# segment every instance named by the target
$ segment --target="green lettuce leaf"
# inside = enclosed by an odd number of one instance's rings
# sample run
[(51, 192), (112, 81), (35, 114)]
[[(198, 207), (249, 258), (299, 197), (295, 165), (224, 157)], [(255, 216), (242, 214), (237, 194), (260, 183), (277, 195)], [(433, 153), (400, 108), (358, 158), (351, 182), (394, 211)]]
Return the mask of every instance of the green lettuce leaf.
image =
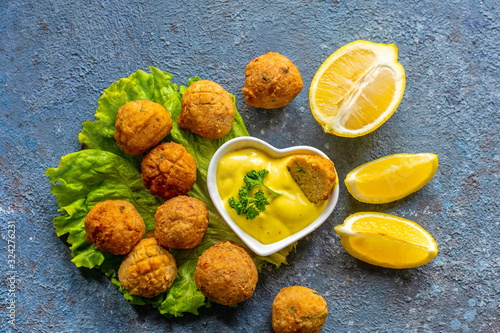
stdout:
[(109, 88), (105, 89), (98, 101), (98, 107), (95, 114), (97, 121), (88, 121), (83, 124), (82, 130), (78, 136), (79, 141), (83, 143), (86, 147), (108, 151), (132, 161), (138, 166), (143, 156), (130, 156), (121, 150), (114, 139), (115, 125), (117, 113), (118, 109), (127, 102), (134, 100), (150, 100), (158, 103), (164, 106), (170, 113), (173, 119), (173, 115), (180, 113), (181, 99), (178, 86), (170, 82), (172, 75), (166, 72), (163, 72), (151, 66), (152, 75), (140, 70), (132, 74), (128, 78), (123, 78), (113, 83)]
[(87, 213), (96, 203), (106, 200), (125, 200), (130, 202), (134, 205), (145, 221), (147, 230), (152, 230), (154, 226), (154, 216), (156, 209), (162, 202), (144, 187), (140, 173), (135, 166), (125, 159), (110, 152), (94, 149), (88, 149), (66, 155), (61, 159), (58, 169), (48, 168), (45, 174), (50, 177), (50, 181), (53, 185), (51, 192), (55, 195), (61, 215), (54, 218), (54, 225), (58, 236), (69, 234), (67, 240), (72, 251), (73, 261), (78, 267), (92, 268), (103, 263), (105, 256), (100, 250), (86, 241), (83, 220)]
[[(55, 195), (61, 215), (54, 218), (54, 226), (58, 236), (66, 235), (75, 265), (79, 267), (98, 268), (109, 277), (114, 286), (119, 290), (130, 303), (139, 305), (150, 304), (166, 316), (181, 316), (186, 312), (197, 314), (200, 307), (210, 305), (194, 282), (193, 274), (197, 259), (206, 249), (217, 242), (230, 240), (243, 244), (221, 217), (211, 201), (206, 184), (207, 170), (211, 157), (223, 143), (235, 137), (249, 135), (243, 120), (237, 111), (232, 130), (221, 139), (211, 140), (178, 128), (176, 120), (180, 113), (182, 95), (188, 87), (180, 87), (171, 83), (172, 75), (150, 66), (151, 74), (139, 71), (117, 81), (104, 91), (98, 102), (98, 107), (95, 115), (98, 120), (85, 122), (78, 137), (87, 149), (62, 157), (58, 167), (47, 169), (46, 174), (52, 184), (51, 192)], [(151, 194), (144, 186), (140, 172), (140, 163), (143, 155), (129, 156), (121, 150), (114, 139), (114, 125), (118, 108), (130, 100), (146, 99), (162, 104), (170, 113), (174, 122), (171, 134), (163, 141), (172, 141), (182, 144), (195, 158), (197, 165), (197, 181), (188, 195), (196, 198), (206, 203), (210, 216), (209, 228), (201, 244), (193, 250), (171, 250), (177, 261), (178, 276), (168, 291), (150, 299), (130, 294), (117, 279), (117, 272), (123, 257), (105, 253), (86, 241), (83, 220), (90, 209), (98, 202), (105, 200), (126, 200), (134, 204), (146, 223), (146, 231), (154, 230), (154, 215), (157, 208), (164, 200)], [(278, 267), (286, 261), (286, 257), (295, 245), (291, 245), (285, 249), (270, 256), (262, 257), (254, 255), (254, 259), (259, 269), (266, 263), (270, 263)], [(200, 79), (196, 77), (188, 81), (188, 85)]]

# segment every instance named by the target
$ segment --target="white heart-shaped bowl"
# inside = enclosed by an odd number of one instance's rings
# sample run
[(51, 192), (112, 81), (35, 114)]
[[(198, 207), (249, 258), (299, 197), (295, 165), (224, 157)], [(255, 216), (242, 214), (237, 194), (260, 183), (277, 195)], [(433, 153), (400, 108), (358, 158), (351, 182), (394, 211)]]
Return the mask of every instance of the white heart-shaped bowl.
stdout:
[(281, 149), (276, 148), (264, 141), (253, 137), (238, 137), (227, 142), (220, 147), (213, 156), (209, 165), (207, 179), (207, 184), (210, 196), (216, 208), (227, 223), (240, 239), (255, 253), (262, 256), (268, 256), (280, 250), (304, 237), (319, 227), (332, 213), (336, 205), (339, 194), (339, 186), (338, 177), (335, 185), (323, 211), (317, 219), (301, 230), (291, 235), (286, 238), (271, 244), (264, 244), (249, 235), (235, 223), (226, 210), (219, 193), (216, 180), (217, 168), (221, 158), (230, 152), (246, 148), (253, 148), (258, 149), (266, 153), (273, 158), (278, 158), (296, 154), (302, 154), (317, 155), (329, 158), (323, 152), (313, 147), (307, 146), (298, 146)]

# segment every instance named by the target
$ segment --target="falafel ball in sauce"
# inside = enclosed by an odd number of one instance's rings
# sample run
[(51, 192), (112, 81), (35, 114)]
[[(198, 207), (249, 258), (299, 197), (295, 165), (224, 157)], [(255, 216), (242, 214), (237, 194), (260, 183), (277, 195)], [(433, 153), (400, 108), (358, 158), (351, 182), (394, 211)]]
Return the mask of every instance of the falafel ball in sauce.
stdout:
[(181, 129), (190, 131), (203, 137), (210, 139), (217, 139), (223, 137), (231, 130), (235, 116), (235, 106), (230, 95), (222, 86), (215, 82), (207, 80), (200, 80), (191, 84), (187, 89), (183, 95), (182, 100), (181, 112), (178, 118), (178, 124)]
[(123, 255), (128, 253), (139, 241), (144, 236), (146, 227), (143, 219), (134, 206), (129, 202), (122, 200), (107, 200), (98, 203), (89, 211), (84, 220), (84, 226), (86, 233), (86, 238), (87, 242), (94, 244), (101, 250), (116, 255)]
[(203, 238), (207, 229), (209, 221), (209, 213), (205, 204), (201, 201), (195, 198), (186, 196), (178, 196), (168, 200), (158, 207), (155, 216), (155, 236), (161, 245), (165, 247), (179, 249), (191, 249), (199, 245)]
[(319, 333), (325, 324), (328, 313), (328, 308), (326, 300), (314, 290), (303, 286), (289, 286), (281, 289), (275, 297), (272, 306), (272, 326), (275, 333), (290, 333), (294, 332), (311, 333)]
[(200, 291), (208, 298), (217, 303), (224, 305), (233, 305), (244, 301), (252, 296), (255, 290), (258, 279), (258, 274), (256, 266), (252, 258), (244, 248), (236, 243), (228, 241), (216, 243), (201, 254), (198, 259), (194, 274), (195, 283)]
[(152, 194), (160, 196), (166, 199), (169, 199), (175, 196), (187, 194), (192, 188), (196, 180), (196, 163), (194, 158), (182, 145), (172, 142), (160, 144), (150, 150), (143, 159), (141, 163), (141, 169), (143, 181), (146, 188), (150, 190)]
[(279, 108), (287, 105), (299, 94), (303, 87), (302, 79), (298, 68), (286, 57), (278, 53), (273, 52), (269, 52), (250, 61), (246, 67), (245, 72), (245, 85), (242, 91), (245, 97), (246, 103), (251, 106), (258, 108), (270, 109)]
[(317, 156), (304, 154), (299, 154), (292, 157), (287, 164), (287, 169), (294, 180), (302, 190), (304, 194), (310, 202), (317, 204), (329, 198), (334, 187), (338, 180), (333, 162), (327, 158), (321, 156)]
[(138, 295), (150, 298), (166, 291), (172, 284), (177, 274), (177, 268), (175, 259), (172, 254), (158, 243), (157, 239), (153, 237), (149, 237), (141, 240), (123, 260), (118, 271), (118, 278), (121, 284), (129, 291), (131, 295)]
[(170, 114), (162, 105), (148, 100), (135, 100), (125, 104), (118, 109), (115, 125), (115, 130), (114, 137), (121, 149), (130, 155), (138, 155), (146, 151), (150, 148), (156, 145), (165, 137), (170, 134), (172, 127), (172, 120)]

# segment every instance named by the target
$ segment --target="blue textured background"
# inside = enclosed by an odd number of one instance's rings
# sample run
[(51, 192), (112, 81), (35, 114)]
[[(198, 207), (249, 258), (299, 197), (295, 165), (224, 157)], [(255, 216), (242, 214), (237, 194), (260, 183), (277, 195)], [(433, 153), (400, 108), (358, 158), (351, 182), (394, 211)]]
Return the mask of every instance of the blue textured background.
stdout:
[[(330, 312), (324, 332), (499, 332), (500, 265), (499, 236), (499, 0), (425, 1), (321, 1), (317, 0), (243, 1), (130, 1), (0, 0), (0, 163), (1, 169), (0, 208), (0, 332), (269, 332), (271, 301), (282, 286), (301, 284), (318, 290), (328, 301)], [(81, 148), (76, 138), (83, 122), (93, 117), (101, 91), (117, 79), (152, 65), (174, 74), (174, 82), (179, 84), (196, 75), (218, 82), (237, 96), (239, 108), (251, 134), (280, 147), (305, 144), (324, 150), (335, 162), (341, 179), (358, 164), (392, 153), (434, 152), (440, 156), (440, 167), (434, 179), (420, 191), (395, 203), (377, 206), (359, 203), (348, 195), (342, 183), (338, 208), (323, 226), (301, 242), (285, 267), (263, 271), (254, 297), (234, 309), (215, 305), (198, 315), (168, 320), (149, 307), (131, 306), (104, 276), (85, 269), (79, 269), (70, 262), (70, 252), (54, 232), (52, 221), (57, 209), (44, 169), (57, 166), (60, 157)], [(396, 44), (407, 75), (407, 90), (399, 108), (392, 118), (376, 132), (354, 140), (324, 134), (309, 112), (307, 93), (312, 76), (327, 56), (346, 43), (359, 39)], [(359, 211), (382, 211), (417, 221), (436, 237), (441, 253), (430, 264), (416, 269), (392, 270), (374, 267), (351, 258), (342, 248), (332, 228), (350, 214)], [(244, 68), (249, 60), (271, 50), (289, 56), (302, 72), (305, 88), (291, 104), (280, 110), (257, 110), (245, 105), (241, 91), (244, 81)], [(8, 274), (8, 240), (15, 226), (15, 285)], [(16, 325), (8, 324), (9, 303), (15, 299)], [(6, 292), (14, 285), (14, 299)]]

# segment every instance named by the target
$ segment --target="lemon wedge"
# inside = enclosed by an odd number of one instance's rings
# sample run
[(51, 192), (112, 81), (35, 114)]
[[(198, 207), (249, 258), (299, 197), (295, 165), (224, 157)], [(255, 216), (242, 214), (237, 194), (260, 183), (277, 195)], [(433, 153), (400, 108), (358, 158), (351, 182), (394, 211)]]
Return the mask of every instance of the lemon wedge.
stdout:
[(354, 214), (345, 219), (344, 223), (334, 228), (337, 233), (341, 238), (341, 244), (349, 254), (358, 259), (373, 265), (389, 268), (401, 269), (406, 268), (412, 268), (424, 265), (431, 261), (438, 254), (438, 246), (435, 240), (428, 232), (415, 222), (399, 217), (382, 213), (364, 212)]
[(340, 48), (326, 59), (316, 72), (312, 80), (309, 91), (309, 99), (312, 114), (325, 132), (345, 137), (355, 137), (367, 134), (375, 130), (390, 118), (399, 105), (404, 93), (406, 82), (404, 67), (398, 61), (398, 48), (393, 44), (382, 44), (359, 40), (350, 43)]
[(359, 166), (348, 173), (344, 181), (348, 191), (353, 197), (362, 202), (368, 203), (379, 204), (391, 202), (402, 198), (419, 190), (432, 179), (438, 168), (438, 155), (432, 153), (406, 154), (403, 153), (390, 155), (377, 159)]

